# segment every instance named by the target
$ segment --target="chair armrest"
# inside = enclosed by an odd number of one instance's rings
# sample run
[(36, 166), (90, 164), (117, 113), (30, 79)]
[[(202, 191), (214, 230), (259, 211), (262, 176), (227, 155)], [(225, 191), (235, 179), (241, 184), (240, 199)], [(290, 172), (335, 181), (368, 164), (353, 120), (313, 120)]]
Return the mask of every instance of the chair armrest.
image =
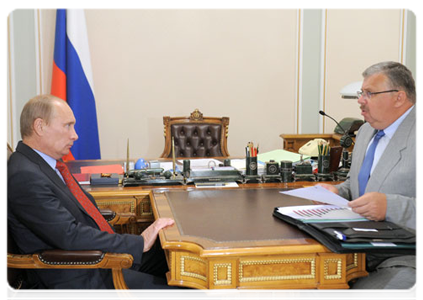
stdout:
[(99, 209), (99, 210), (101, 214), (106, 220), (108, 222), (112, 221), (113, 219), (117, 217), (117, 213), (111, 210), (112, 209), (104, 208)]
[(7, 264), (8, 268), (27, 269), (94, 269), (98, 268), (107, 269), (112, 269), (114, 285), (116, 289), (128, 289), (123, 278), (122, 269), (130, 268), (133, 262), (133, 258), (131, 254), (104, 253), (100, 251), (77, 251), (55, 250), (46, 250), (40, 253), (23, 255), (7, 253)]
[(12, 254), (8, 253), (7, 257), (8, 261), (8, 268), (38, 269), (63, 268), (75, 269), (94, 268), (102, 268), (106, 269), (117, 268), (128, 268), (132, 266), (133, 258), (131, 254), (122, 254), (97, 251), (77, 251), (55, 250), (47, 250), (40, 253), (23, 255), (17, 254)]
[(54, 250), (45, 250), (37, 255), (39, 260), (44, 263), (50, 265), (94, 265), (102, 261), (104, 257), (105, 253), (101, 251), (76, 251)]

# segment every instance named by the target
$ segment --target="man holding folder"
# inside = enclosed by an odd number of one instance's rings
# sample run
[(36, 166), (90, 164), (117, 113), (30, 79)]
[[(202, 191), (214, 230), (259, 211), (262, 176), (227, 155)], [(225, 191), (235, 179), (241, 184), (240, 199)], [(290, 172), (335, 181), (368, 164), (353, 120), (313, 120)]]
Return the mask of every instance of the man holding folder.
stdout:
[[(351, 201), (349, 205), (353, 211), (371, 220), (378, 221), (386, 220), (397, 224), (412, 231), (416, 231), (416, 208), (415, 204), (416, 190), (416, 141), (415, 126), (416, 120), (415, 113), (416, 94), (414, 80), (410, 71), (400, 63), (394, 62), (383, 62), (371, 66), (363, 72), (364, 80), (362, 86), (362, 90), (358, 92), (361, 114), (367, 122), (360, 129), (357, 135), (350, 172), (346, 181), (336, 186), (321, 184), (325, 188)], [(359, 279), (351, 288), (384, 288), (388, 289), (409, 288), (415, 284), (416, 277), (415, 266), (415, 256), (396, 256), (384, 254), (382, 248), (380, 254), (367, 256), (367, 266), (370, 276)]]

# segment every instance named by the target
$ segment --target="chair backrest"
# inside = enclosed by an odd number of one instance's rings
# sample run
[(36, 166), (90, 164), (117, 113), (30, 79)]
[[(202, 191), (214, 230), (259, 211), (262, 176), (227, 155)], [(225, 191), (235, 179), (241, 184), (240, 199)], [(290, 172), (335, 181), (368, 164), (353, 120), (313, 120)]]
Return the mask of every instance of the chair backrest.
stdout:
[[(23, 278), (23, 269), (12, 269), (6, 268), (5, 272), (6, 296), (6, 300), (14, 299), (22, 284)], [(5, 218), (5, 247), (6, 253), (14, 254), (18, 253), (18, 249), (9, 231), (9, 224)], [(9, 159), (13, 152), (13, 151), (9, 144), (6, 141), (6, 146), (4, 151), (5, 153), (5, 165), (7, 169), (9, 163)]]
[(229, 117), (204, 117), (202, 113), (196, 108), (189, 117), (175, 117), (163, 116), (165, 144), (164, 151), (160, 157), (165, 158), (172, 157), (172, 136), (174, 139), (175, 157), (225, 157), (229, 156), (227, 148)]

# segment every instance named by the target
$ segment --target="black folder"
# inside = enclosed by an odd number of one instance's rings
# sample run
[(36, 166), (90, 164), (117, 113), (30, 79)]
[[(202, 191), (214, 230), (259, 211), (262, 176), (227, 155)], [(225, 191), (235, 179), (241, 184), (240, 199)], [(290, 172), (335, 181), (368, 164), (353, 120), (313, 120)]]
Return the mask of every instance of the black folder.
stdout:
[(326, 222), (306, 223), (302, 221), (280, 213), (277, 207), (273, 211), (273, 216), (297, 227), (310, 235), (333, 252), (338, 253), (353, 253), (357, 252), (372, 253), (380, 252), (407, 255), (411, 255), (415, 254), (415, 247), (416, 239), (415, 234), (393, 223), (385, 221), (381, 222), (370, 221), (338, 222)]

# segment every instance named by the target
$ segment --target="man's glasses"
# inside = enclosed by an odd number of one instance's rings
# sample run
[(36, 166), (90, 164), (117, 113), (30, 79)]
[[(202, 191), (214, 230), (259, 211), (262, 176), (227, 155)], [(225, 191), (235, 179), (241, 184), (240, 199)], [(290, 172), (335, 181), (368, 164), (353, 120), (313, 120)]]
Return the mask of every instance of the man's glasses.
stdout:
[(358, 98), (363, 97), (366, 99), (369, 99), (374, 95), (385, 93), (394, 92), (399, 92), (399, 90), (389, 90), (385, 91), (375, 92), (364, 91), (360, 90), (361, 91), (357, 91), (357, 94)]

